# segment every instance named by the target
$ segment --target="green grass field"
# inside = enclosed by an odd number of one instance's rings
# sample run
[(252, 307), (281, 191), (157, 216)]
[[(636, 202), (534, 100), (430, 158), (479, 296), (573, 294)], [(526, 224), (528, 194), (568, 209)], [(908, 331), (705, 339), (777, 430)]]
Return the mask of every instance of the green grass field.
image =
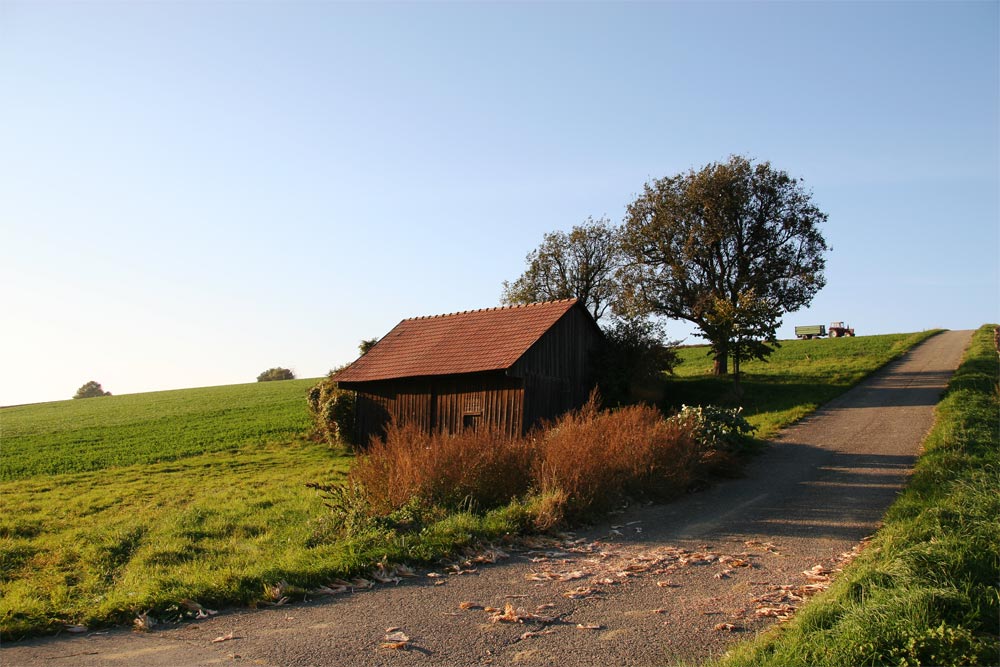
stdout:
[[(7, 639), (60, 630), (67, 624), (129, 623), (137, 613), (176, 614), (178, 601), (187, 598), (208, 606), (251, 604), (264, 599), (264, 586), (284, 580), (302, 590), (364, 570), (380, 559), (415, 562), (435, 560), (456, 546), (518, 530), (524, 509), (512, 506), (482, 516), (463, 514), (446, 517), (417, 536), (386, 531), (362, 535), (350, 541), (337, 540), (321, 496), (304, 485), (309, 482), (336, 483), (346, 472), (352, 459), (303, 437), (309, 427), (305, 395), (311, 379), (117, 396), (0, 409), (2, 460), (0, 480), (0, 635)], [(767, 430), (795, 419), (929, 334), (786, 343), (768, 365), (747, 364), (743, 396), (752, 420)], [(681, 402), (692, 404), (731, 399), (731, 382), (705, 376), (710, 362), (699, 349), (686, 349), (687, 360), (673, 382)]]
[(73, 400), (4, 408), (0, 409), (0, 433), (4, 452), (0, 464), (0, 480), (19, 479), (35, 475), (99, 470), (111, 467), (169, 461), (208, 452), (231, 451), (248, 445), (287, 442), (308, 428), (309, 420), (305, 405), (305, 392), (318, 380), (292, 380)]
[(841, 394), (872, 372), (938, 332), (933, 330), (918, 333), (852, 337), (846, 338), (784, 341), (768, 361), (743, 362), (740, 388), (735, 389), (731, 378), (711, 376), (712, 360), (705, 346), (680, 348), (679, 353), (682, 363), (677, 367), (666, 397), (667, 406), (710, 404), (743, 407), (748, 421), (758, 428), (757, 436), (765, 439), (814, 410), (821, 404)]

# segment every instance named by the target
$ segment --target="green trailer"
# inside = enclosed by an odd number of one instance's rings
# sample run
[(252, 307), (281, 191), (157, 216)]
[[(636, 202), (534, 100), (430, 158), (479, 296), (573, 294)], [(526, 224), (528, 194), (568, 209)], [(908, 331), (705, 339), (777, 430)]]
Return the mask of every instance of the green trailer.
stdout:
[(805, 326), (795, 326), (795, 334), (798, 339), (809, 339), (825, 337), (827, 334), (825, 325), (809, 325)]

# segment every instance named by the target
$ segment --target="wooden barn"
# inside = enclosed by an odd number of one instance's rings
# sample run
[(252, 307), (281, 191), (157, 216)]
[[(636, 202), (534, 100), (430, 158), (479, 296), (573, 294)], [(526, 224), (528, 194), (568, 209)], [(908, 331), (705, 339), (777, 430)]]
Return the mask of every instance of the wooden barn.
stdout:
[(593, 358), (604, 337), (588, 310), (576, 299), (564, 300), (408, 319), (401, 321), (369, 351), (334, 377), (342, 388), (357, 391), (356, 436), (362, 444), (374, 435), (381, 435), (392, 417), (401, 423), (417, 423), (429, 431), (454, 433), (466, 428), (491, 427), (511, 435), (521, 435), (541, 420), (551, 418), (584, 404), (594, 384)]

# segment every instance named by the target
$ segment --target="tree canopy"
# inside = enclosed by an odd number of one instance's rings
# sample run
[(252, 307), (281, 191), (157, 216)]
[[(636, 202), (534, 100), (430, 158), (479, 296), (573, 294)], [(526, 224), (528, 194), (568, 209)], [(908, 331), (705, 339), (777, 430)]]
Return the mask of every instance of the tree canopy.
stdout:
[(604, 316), (618, 297), (620, 287), (617, 273), (623, 264), (619, 229), (611, 224), (607, 218), (588, 218), (583, 224), (574, 226), (570, 232), (556, 231), (545, 234), (542, 244), (526, 256), (527, 269), (514, 283), (503, 281), (502, 303), (510, 305), (578, 297), (597, 321)]
[(632, 314), (652, 314), (694, 322), (711, 345), (716, 359), (716, 373), (726, 374), (730, 353), (737, 359), (765, 358), (773, 349), (781, 315), (805, 307), (824, 285), (825, 252), (829, 249), (819, 227), (828, 217), (812, 203), (812, 196), (796, 179), (764, 162), (755, 164), (744, 156), (733, 156), (727, 161), (646, 183), (644, 190), (627, 208), (622, 243), (628, 264), (622, 273), (622, 309)]
[(92, 380), (81, 386), (73, 397), (73, 399), (79, 399), (106, 396), (112, 396), (111, 392), (104, 391), (100, 383)]

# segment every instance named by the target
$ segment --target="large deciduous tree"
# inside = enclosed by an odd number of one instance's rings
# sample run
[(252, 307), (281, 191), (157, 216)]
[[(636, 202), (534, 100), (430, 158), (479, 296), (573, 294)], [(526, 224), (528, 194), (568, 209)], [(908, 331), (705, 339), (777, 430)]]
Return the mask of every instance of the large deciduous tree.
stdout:
[(512, 283), (504, 281), (501, 301), (509, 305), (578, 297), (597, 321), (605, 315), (619, 295), (620, 286), (617, 274), (623, 263), (620, 240), (620, 230), (606, 218), (588, 218), (583, 224), (573, 227), (570, 232), (557, 231), (546, 233), (540, 246), (526, 256), (526, 271)]
[(730, 354), (740, 359), (766, 358), (773, 350), (781, 315), (805, 307), (824, 285), (825, 252), (829, 249), (819, 228), (828, 217), (812, 203), (812, 196), (796, 179), (766, 163), (754, 163), (743, 156), (733, 156), (727, 161), (646, 183), (643, 193), (627, 207), (622, 244), (629, 261), (623, 273), (623, 308), (632, 313), (652, 314), (694, 322), (711, 345), (717, 374), (727, 374)]

